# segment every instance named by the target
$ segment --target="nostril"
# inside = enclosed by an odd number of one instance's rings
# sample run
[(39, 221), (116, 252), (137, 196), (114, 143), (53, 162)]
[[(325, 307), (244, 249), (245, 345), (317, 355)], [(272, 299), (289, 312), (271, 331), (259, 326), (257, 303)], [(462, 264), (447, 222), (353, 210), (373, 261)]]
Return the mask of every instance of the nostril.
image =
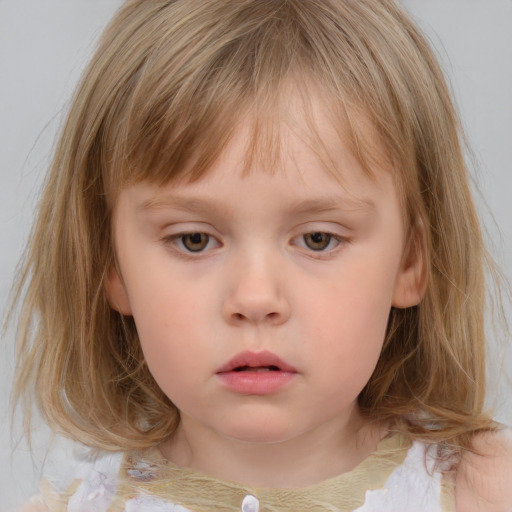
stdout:
[[(279, 320), (280, 316), (281, 316), (280, 313), (276, 312), (272, 312), (265, 314), (263, 318), (269, 321), (274, 321)], [(250, 316), (244, 314), (239, 312), (236, 312), (232, 314), (232, 318), (238, 321), (242, 321), (251, 319), (250, 318)]]
[(222, 317), (230, 324), (241, 326), (247, 323), (253, 324), (261, 322), (270, 325), (278, 325), (286, 321), (290, 314), (290, 306), (288, 301), (277, 296), (277, 294), (271, 295), (270, 293), (264, 294), (255, 294), (242, 293), (239, 291), (231, 293), (229, 297), (225, 300), (222, 306)]

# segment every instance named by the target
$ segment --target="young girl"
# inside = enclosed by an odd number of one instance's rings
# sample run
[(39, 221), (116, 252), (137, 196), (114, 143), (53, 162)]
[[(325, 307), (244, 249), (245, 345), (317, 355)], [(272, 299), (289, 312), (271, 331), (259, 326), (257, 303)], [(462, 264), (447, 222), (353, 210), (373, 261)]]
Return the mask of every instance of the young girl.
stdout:
[(130, 0), (110, 24), (76, 94), (45, 189), (20, 285), (25, 291), (18, 343), (17, 398), (34, 397), (51, 428), (96, 450), (48, 470), (40, 492), (26, 509), (58, 511), (286, 511), (433, 512), (442, 510), (504, 512), (512, 508), (512, 437), (485, 414), (484, 295), (486, 254), (468, 185), (457, 119), (440, 69), (423, 37), (395, 2), (376, 0)]

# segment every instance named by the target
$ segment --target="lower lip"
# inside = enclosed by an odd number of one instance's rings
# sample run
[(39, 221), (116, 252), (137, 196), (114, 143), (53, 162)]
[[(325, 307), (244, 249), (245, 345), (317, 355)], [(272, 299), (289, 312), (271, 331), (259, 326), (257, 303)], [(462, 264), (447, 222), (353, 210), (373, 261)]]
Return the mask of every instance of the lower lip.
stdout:
[(230, 390), (240, 394), (249, 395), (266, 395), (274, 393), (280, 390), (284, 387), (297, 375), (293, 372), (281, 371), (263, 371), (258, 372), (250, 371), (244, 371), (240, 372), (232, 371), (218, 373), (218, 375), (224, 386)]

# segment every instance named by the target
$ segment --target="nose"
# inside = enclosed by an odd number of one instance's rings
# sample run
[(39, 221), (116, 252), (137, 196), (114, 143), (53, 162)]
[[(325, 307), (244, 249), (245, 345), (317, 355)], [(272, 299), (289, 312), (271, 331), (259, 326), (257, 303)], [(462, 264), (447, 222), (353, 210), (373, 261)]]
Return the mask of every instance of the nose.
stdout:
[(231, 267), (228, 279), (228, 292), (223, 304), (223, 315), (226, 321), (233, 325), (253, 324), (280, 325), (286, 322), (290, 316), (290, 305), (285, 295), (284, 282), (284, 276), (281, 268), (274, 262), (269, 261), (262, 257), (254, 257), (249, 260), (238, 261)]

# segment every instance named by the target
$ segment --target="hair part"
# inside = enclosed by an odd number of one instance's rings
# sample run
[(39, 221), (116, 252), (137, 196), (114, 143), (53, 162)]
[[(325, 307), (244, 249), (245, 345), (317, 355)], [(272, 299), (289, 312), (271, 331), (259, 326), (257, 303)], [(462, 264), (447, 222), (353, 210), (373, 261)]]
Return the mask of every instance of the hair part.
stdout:
[[(461, 149), (461, 128), (441, 70), (426, 41), (397, 3), (391, 0), (327, 0), (320, 2), (285, 0), (133, 0), (126, 3), (108, 26), (77, 90), (47, 180), (19, 282), (18, 299), (25, 290), (17, 344), (18, 370), (14, 396), (30, 409), (29, 394), (33, 392), (47, 422), (59, 432), (92, 446), (113, 450), (146, 448), (167, 438), (180, 422), (177, 409), (154, 382), (144, 361), (133, 320), (110, 309), (102, 283), (115, 260), (112, 238), (112, 212), (118, 192), (128, 185), (144, 180), (163, 184), (176, 179), (198, 180), (211, 168), (238, 127), (243, 113), (254, 120), (246, 167), (256, 158), (264, 158), (271, 170), (280, 155), (279, 137), (274, 135), (286, 118), (287, 87), (300, 91), (306, 109), (312, 89), (328, 107), (335, 128), (349, 138), (365, 169), (371, 172), (379, 158), (372, 143), (363, 136), (362, 118), (369, 122), (388, 154), (403, 203), (410, 241), (425, 257), (428, 286), (423, 301), (417, 307), (391, 310), (385, 345), (374, 374), (359, 397), (360, 408), (369, 419), (386, 421), (416, 438), (467, 448), (475, 432), (492, 426), (483, 409), (485, 391), (484, 264), (488, 260), (468, 183), (468, 174)], [(336, 172), (311, 123), (312, 143)]]

